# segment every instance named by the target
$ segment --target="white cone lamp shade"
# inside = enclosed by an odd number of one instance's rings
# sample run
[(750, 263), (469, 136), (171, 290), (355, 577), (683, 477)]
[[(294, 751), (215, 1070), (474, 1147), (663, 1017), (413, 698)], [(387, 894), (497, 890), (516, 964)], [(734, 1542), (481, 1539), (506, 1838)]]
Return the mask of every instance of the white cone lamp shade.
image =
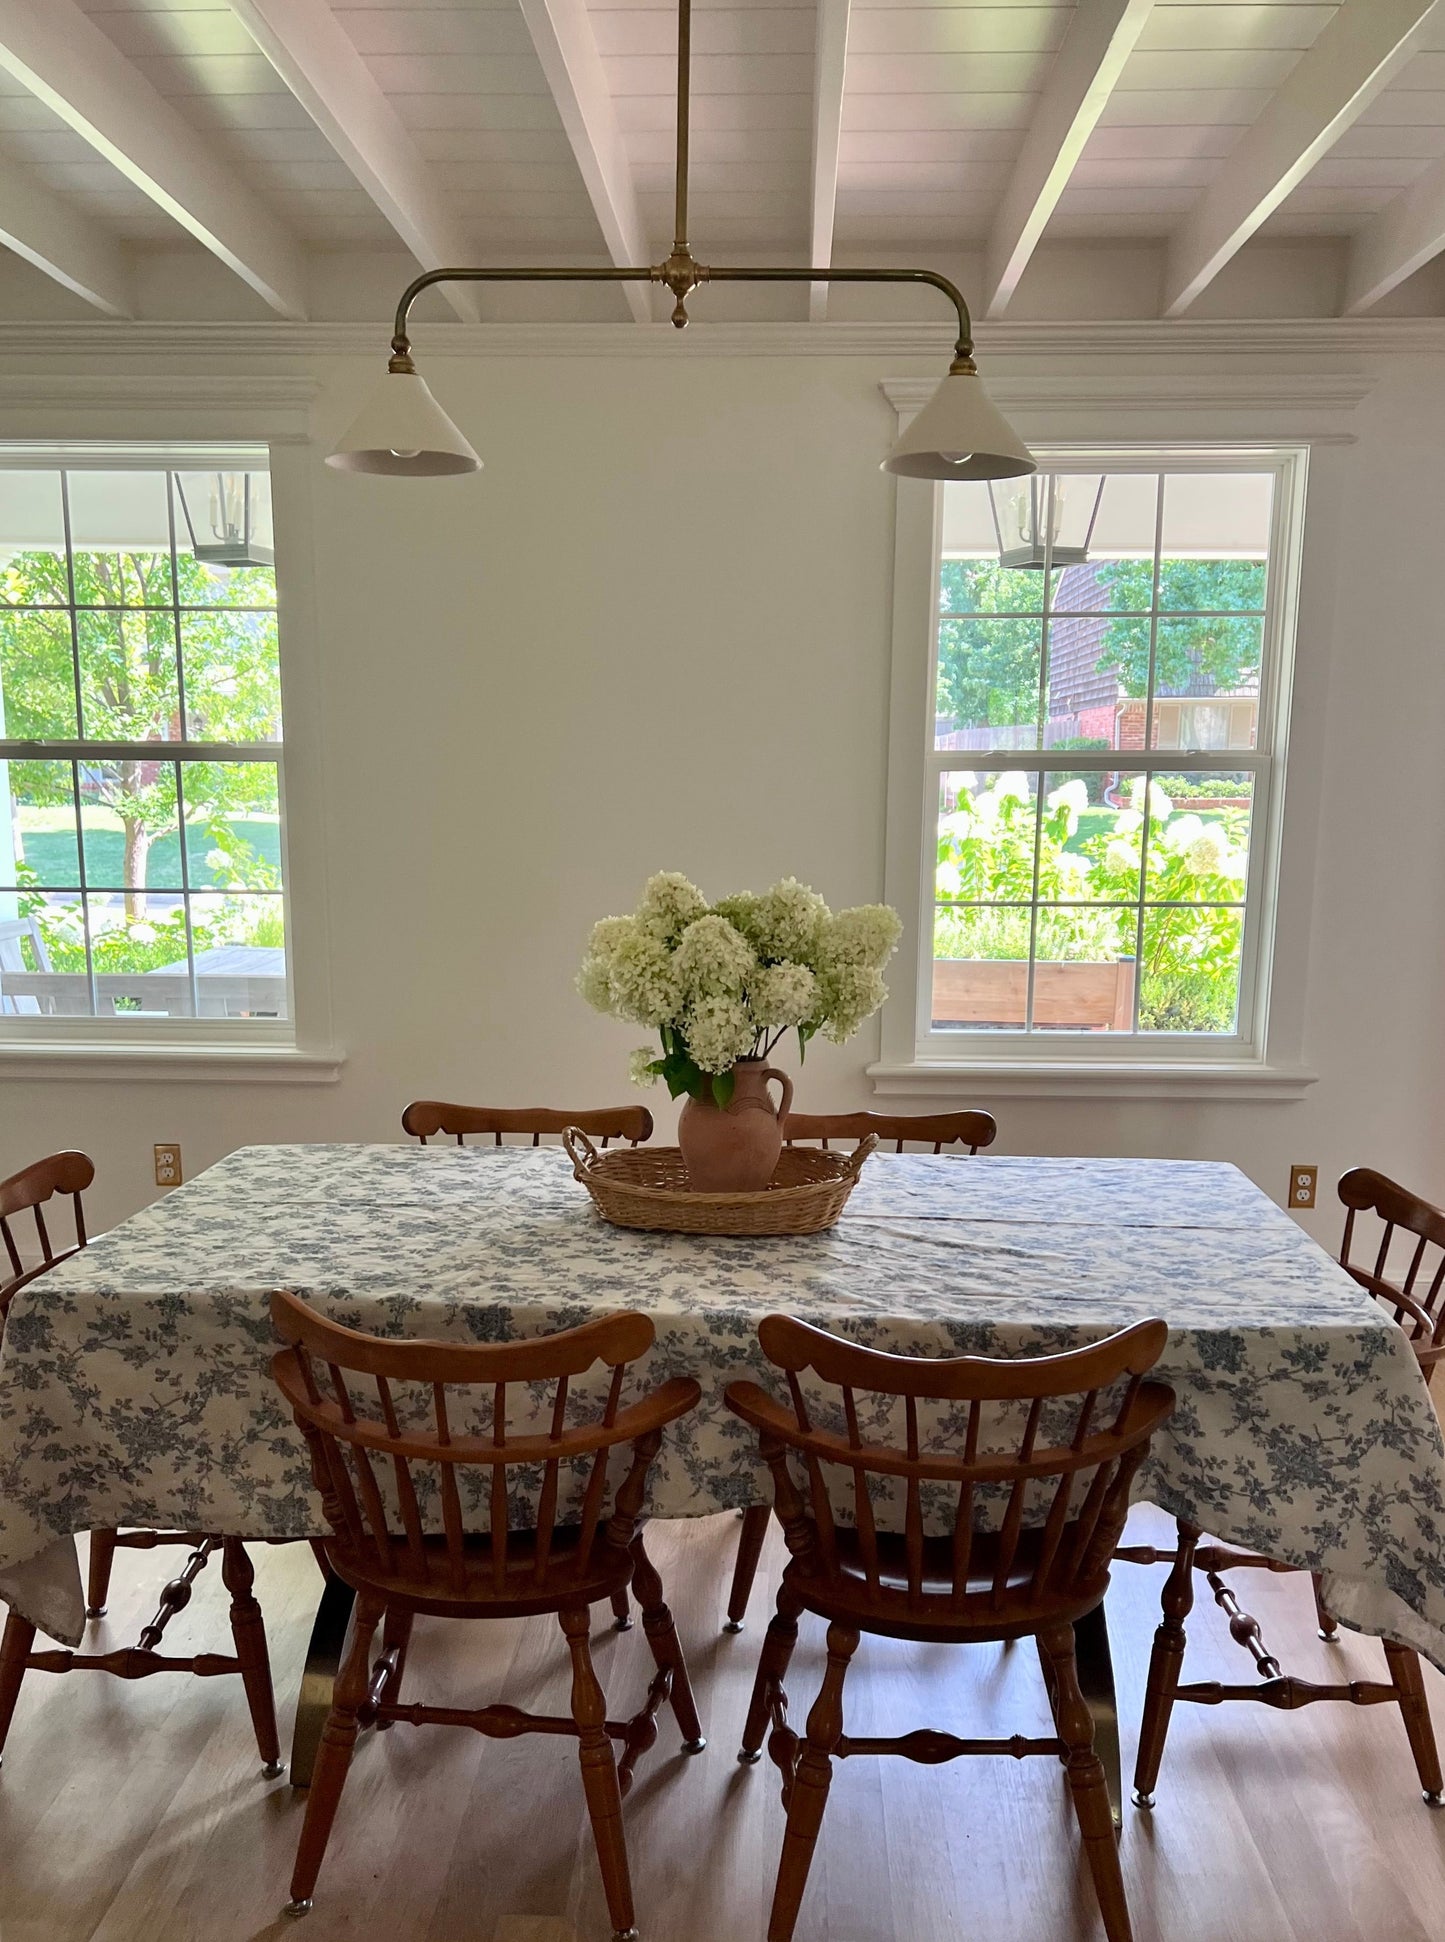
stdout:
[(947, 376), (900, 437), (881, 468), (900, 476), (932, 479), (981, 480), (1026, 475), (1036, 470), (1036, 461), (988, 396), (976, 373), (955, 370)]
[(465, 436), (436, 402), (422, 377), (413, 370), (389, 371), (326, 462), (334, 468), (350, 472), (417, 477), (461, 474), (480, 470), (483, 462)]

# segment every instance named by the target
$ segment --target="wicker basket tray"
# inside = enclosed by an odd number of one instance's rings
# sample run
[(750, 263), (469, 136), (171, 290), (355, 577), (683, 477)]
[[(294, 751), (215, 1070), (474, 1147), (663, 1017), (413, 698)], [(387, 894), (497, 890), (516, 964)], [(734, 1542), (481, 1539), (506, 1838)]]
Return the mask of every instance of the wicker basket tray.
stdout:
[(577, 1178), (587, 1188), (601, 1217), (612, 1224), (636, 1229), (730, 1236), (796, 1236), (816, 1233), (835, 1224), (878, 1137), (869, 1133), (849, 1155), (808, 1148), (784, 1148), (771, 1183), (759, 1192), (700, 1194), (690, 1191), (681, 1153), (677, 1147), (623, 1148), (599, 1152), (585, 1133), (573, 1126), (562, 1135)]

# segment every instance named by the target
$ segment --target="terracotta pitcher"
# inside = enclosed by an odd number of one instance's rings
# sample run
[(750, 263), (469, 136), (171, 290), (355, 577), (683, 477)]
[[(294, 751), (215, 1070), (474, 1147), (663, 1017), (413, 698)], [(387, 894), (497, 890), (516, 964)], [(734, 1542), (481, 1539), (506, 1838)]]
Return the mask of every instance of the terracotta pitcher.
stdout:
[[(710, 1096), (701, 1099), (689, 1095), (679, 1117), (678, 1138), (692, 1191), (706, 1193), (761, 1191), (772, 1177), (782, 1148), (782, 1125), (791, 1107), (793, 1088), (788, 1074), (754, 1059), (739, 1061), (733, 1068), (734, 1090), (727, 1106), (720, 1109)], [(767, 1087), (771, 1079), (779, 1082), (783, 1096), (775, 1108)]]

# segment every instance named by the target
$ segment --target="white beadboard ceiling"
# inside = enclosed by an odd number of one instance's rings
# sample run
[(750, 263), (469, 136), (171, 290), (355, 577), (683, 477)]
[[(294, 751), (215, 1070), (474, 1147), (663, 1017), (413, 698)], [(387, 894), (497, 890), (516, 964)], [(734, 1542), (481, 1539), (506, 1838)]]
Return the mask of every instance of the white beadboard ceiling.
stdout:
[[(979, 310), (1003, 315), (1034, 252), (1055, 242), (1152, 242), (1160, 248), (1162, 309), (1183, 315), (1236, 255), (1271, 239), (1336, 239), (1341, 307), (1367, 311), (1445, 248), (1445, 0), (752, 0), (694, 0), (691, 238), (700, 259), (771, 262), (977, 259)], [(296, 315), (307, 264), (321, 254), (411, 255), (427, 266), (460, 249), (477, 262), (624, 261), (639, 246), (656, 260), (670, 243), (676, 26), (672, 0), (50, 0), (0, 0), (0, 238), (70, 292), (124, 317), (140, 258), (160, 250), (214, 255), (280, 314)]]

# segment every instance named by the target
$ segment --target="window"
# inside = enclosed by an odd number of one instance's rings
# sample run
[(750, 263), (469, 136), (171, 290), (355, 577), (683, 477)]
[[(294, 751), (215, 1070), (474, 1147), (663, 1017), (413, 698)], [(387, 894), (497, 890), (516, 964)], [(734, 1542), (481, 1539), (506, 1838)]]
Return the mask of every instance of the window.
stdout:
[(1273, 872), (1287, 710), (1285, 705), (1303, 453), (1230, 454), (1052, 460), (1033, 480), (948, 483), (937, 489), (935, 619), (925, 760), (917, 1057), (1169, 1060), (1261, 1056)]
[(45, 464), (0, 449), (0, 876), (0, 1030), (13, 1039), (37, 1019), (105, 1019), (134, 1034), (147, 1019), (237, 1021), (209, 1034), (277, 1036), (289, 1014), (283, 853), (281, 709), (269, 480), (265, 450), (163, 456), (132, 448), (121, 458)]

